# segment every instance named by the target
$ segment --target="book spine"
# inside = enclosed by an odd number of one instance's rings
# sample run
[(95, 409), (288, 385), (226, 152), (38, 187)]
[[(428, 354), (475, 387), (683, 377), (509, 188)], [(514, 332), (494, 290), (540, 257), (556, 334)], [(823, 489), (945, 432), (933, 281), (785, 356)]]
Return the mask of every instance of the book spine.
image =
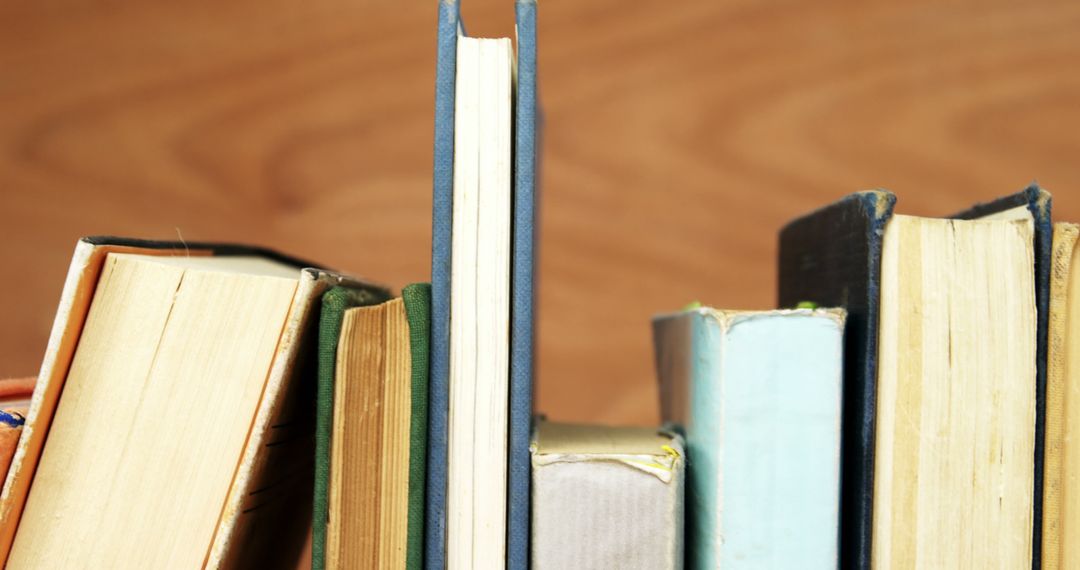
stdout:
[(877, 340), (880, 294), (880, 268), (884, 228), (892, 216), (896, 198), (886, 191), (869, 191), (851, 195), (833, 204), (794, 221), (781, 231), (779, 249), (779, 307), (793, 307), (804, 301), (847, 309), (844, 343), (844, 365), (841, 518), (841, 568), (870, 568), (877, 366)]
[(534, 293), (533, 289), (536, 149), (536, 4), (534, 0), (518, 0), (516, 7), (518, 43), (516, 108), (514, 115), (514, 179), (512, 241), (511, 310), (509, 412), (509, 432), (507, 568), (511, 570), (527, 570), (529, 563), (531, 461), (529, 449), (532, 415), (534, 318), (533, 313)]
[(687, 380), (689, 421), (686, 426), (686, 446), (689, 462), (686, 490), (687, 519), (686, 546), (688, 565), (693, 570), (715, 570), (721, 566), (721, 536), (724, 531), (721, 515), (721, 494), (724, 477), (723, 470), (726, 448), (719, 405), (724, 397), (722, 381), (723, 331), (715, 320), (702, 311), (695, 311), (690, 317), (690, 351), (683, 355), (690, 360), (685, 368), (690, 376)]
[(408, 530), (406, 564), (406, 570), (419, 570), (423, 567), (424, 507), (425, 500), (427, 432), (428, 424), (428, 397), (431, 289), (429, 284), (410, 284), (403, 289), (402, 294), (409, 326), (409, 343), (411, 355), (411, 401), (408, 505)]
[[(837, 568), (839, 563), (840, 426), (842, 337), (842, 315), (836, 314), (766, 315), (720, 319), (705, 317), (703, 347), (720, 360), (719, 371), (713, 365), (710, 375), (695, 375), (692, 404), (695, 408), (687, 437), (715, 456), (711, 461), (720, 472), (706, 471), (705, 487), (716, 487), (709, 515), (719, 522), (703, 521), (711, 530), (709, 547), (720, 551), (709, 568), (756, 567), (799, 568)], [(703, 433), (701, 419), (716, 426)], [(714, 348), (722, 336), (722, 347)]]
[(425, 568), (443, 570), (446, 562), (446, 502), (449, 382), (450, 311), (452, 218), (456, 60), (459, 23), (459, 9), (456, 0), (439, 0), (436, 80), (433, 186), (431, 355), (430, 361), (428, 445), (425, 530)]

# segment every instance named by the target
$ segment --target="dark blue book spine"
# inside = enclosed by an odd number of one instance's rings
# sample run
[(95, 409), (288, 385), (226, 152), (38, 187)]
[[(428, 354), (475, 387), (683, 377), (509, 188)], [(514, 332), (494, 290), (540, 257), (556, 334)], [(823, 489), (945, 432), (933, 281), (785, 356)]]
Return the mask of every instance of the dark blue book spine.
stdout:
[(512, 283), (511, 301), (509, 442), (508, 493), (507, 564), (508, 570), (527, 570), (529, 563), (531, 461), (529, 448), (532, 414), (534, 320), (533, 315), (534, 292), (533, 287), (535, 220), (536, 126), (536, 52), (536, 4), (534, 0), (517, 0), (516, 8), (518, 51), (517, 58), (517, 89), (514, 128), (515, 155), (514, 160)]
[(884, 229), (892, 215), (896, 197), (886, 191), (870, 191), (854, 194), (788, 224), (781, 232), (779, 254), (779, 306), (792, 307), (802, 301), (811, 301), (823, 306), (844, 307), (848, 313), (844, 336), (844, 353), (841, 469), (840, 568), (870, 569), (873, 496), (876, 401), (878, 319), (880, 302), (880, 269)]
[(425, 568), (439, 570), (445, 568), (446, 538), (446, 507), (449, 375), (452, 213), (456, 61), (459, 20), (459, 9), (456, 0), (440, 0), (439, 4), (436, 76), (432, 232), (432, 302), (429, 393), (429, 421), (425, 523)]

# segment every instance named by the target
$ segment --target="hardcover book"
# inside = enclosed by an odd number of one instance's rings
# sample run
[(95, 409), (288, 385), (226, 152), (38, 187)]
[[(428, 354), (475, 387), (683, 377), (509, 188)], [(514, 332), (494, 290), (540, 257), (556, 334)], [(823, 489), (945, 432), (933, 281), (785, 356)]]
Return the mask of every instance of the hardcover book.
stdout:
[[(807, 301), (846, 307), (849, 316), (845, 344), (844, 425), (841, 564), (845, 567), (915, 563), (981, 566), (985, 564), (1039, 565), (1046, 326), (1048, 292), (1050, 195), (1036, 186), (946, 220), (893, 215), (895, 196), (885, 191), (860, 192), (790, 223), (780, 234), (780, 306)], [(982, 449), (987, 445), (999, 448), (998, 455), (976, 455), (970, 463), (954, 460), (961, 449)], [(955, 513), (980, 513), (957, 522)], [(950, 412), (968, 420), (949, 423)], [(977, 482), (960, 489), (958, 481)], [(1027, 538), (1001, 541), (1000, 536)], [(938, 432), (939, 439), (923, 437)]]
[(532, 540), (532, 567), (541, 570), (579, 569), (676, 570), (683, 568), (684, 481), (686, 461), (681, 437), (668, 431), (646, 428), (589, 426), (540, 421), (536, 429), (532, 446), (533, 495)]
[(1080, 438), (1080, 250), (1077, 246), (1080, 226), (1070, 223), (1055, 223), (1053, 231), (1049, 301), (1046, 418), (1042, 541), (1042, 568), (1049, 570), (1073, 568), (1080, 565), (1080, 544), (1070, 538), (1080, 533), (1080, 455), (1074, 443)]
[[(432, 325), (429, 440), (425, 565), (431, 568), (477, 564), (495, 564), (523, 570), (528, 566), (530, 462), (528, 450), (532, 408), (534, 190), (535, 186), (536, 48), (535, 1), (517, 1), (517, 43), (516, 66), (507, 40), (478, 40), (465, 37), (456, 0), (439, 3), (439, 31), (436, 91), (432, 263)], [(508, 406), (471, 407), (469, 393), (508, 401)], [(472, 485), (489, 477), (483, 493), (469, 491)], [(477, 414), (477, 410), (506, 410), (502, 417)], [(481, 347), (467, 338), (492, 340), (493, 345)], [(469, 433), (490, 433), (496, 437), (473, 440)]]
[[(0, 504), (3, 556), (11, 567), (130, 566), (152, 567), (173, 564), (216, 568), (286, 563), (298, 556), (310, 518), (311, 469), (314, 398), (313, 370), (317, 300), (328, 287), (342, 285), (385, 295), (382, 290), (266, 250), (228, 245), (156, 242), (111, 238), (84, 238), (77, 245), (24, 428)], [(108, 413), (109, 421), (87, 421)], [(93, 532), (95, 541), (80, 539)]]
[(423, 283), (406, 286), (401, 297), (388, 301), (361, 294), (354, 289), (335, 287), (323, 295), (319, 335), (319, 381), (315, 467), (316, 471), (312, 562), (313, 569), (366, 567), (420, 569), (422, 564), (427, 419), (428, 343), (431, 287)]
[(655, 318), (653, 324), (662, 418), (685, 429), (688, 456), (687, 523), (687, 562), (694, 569), (740, 568), (838, 568), (842, 349), (845, 312), (841, 310), (727, 311), (701, 308)]

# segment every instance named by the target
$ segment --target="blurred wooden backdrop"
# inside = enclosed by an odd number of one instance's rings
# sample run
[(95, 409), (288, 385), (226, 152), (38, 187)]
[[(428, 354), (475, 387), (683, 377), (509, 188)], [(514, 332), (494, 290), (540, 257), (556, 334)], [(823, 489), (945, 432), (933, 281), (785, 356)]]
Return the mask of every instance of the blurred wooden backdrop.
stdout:
[[(1056, 219), (1080, 219), (1080, 2), (826, 2), (543, 0), (539, 6), (540, 82), (544, 117), (540, 249), (538, 407), (554, 418), (639, 423), (657, 420), (648, 317), (695, 300), (731, 308), (769, 307), (775, 301), (775, 233), (787, 219), (855, 190), (882, 186), (900, 193), (899, 212), (939, 216), (1019, 188), (1035, 178), (1055, 193)], [(359, 0), (114, 3), (63, 1), (0, 4), (0, 376), (36, 372), (73, 244), (83, 234), (242, 241), (271, 246), (397, 286), (429, 277), (431, 157), (436, 2)], [(513, 5), (509, 0), (464, 0), (463, 14), (471, 35), (513, 35)]]

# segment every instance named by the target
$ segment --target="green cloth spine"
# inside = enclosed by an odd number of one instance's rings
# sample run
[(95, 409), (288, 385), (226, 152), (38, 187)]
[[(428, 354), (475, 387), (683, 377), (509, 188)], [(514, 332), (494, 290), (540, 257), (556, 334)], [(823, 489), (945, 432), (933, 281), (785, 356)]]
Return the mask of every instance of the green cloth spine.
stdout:
[(421, 570), (423, 565), (425, 510), (425, 493), (427, 438), (429, 350), (431, 308), (431, 284), (423, 283), (405, 286), (402, 293), (409, 330), (411, 361), (411, 404), (409, 460), (408, 518), (406, 564), (407, 570)]

